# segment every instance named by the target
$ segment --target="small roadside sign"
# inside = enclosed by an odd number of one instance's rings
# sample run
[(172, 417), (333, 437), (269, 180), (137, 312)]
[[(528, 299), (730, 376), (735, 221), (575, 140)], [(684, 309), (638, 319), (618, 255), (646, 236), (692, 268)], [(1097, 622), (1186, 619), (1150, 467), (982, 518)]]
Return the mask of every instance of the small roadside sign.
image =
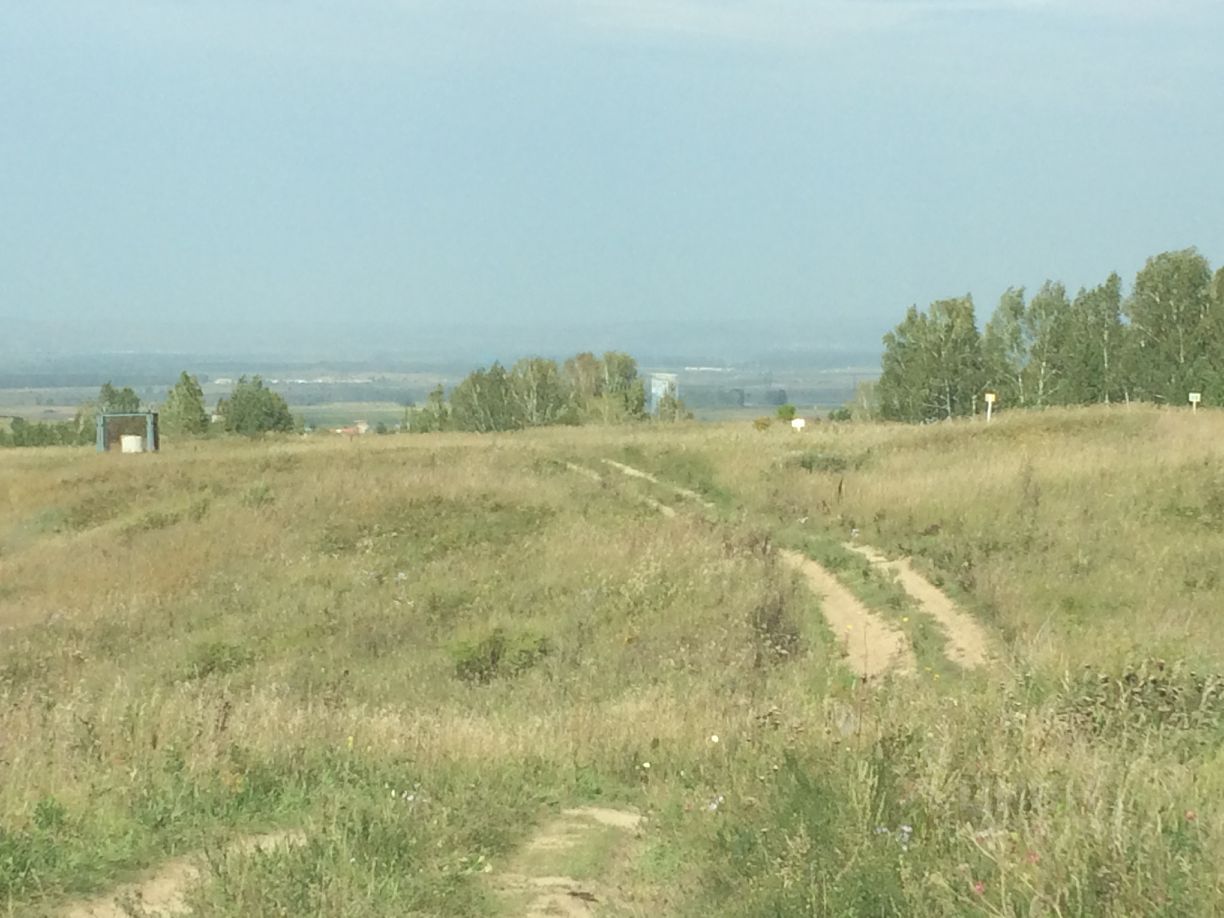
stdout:
[(997, 394), (994, 392), (986, 392), (984, 395), (984, 399), (986, 406), (986, 418), (987, 422), (991, 422), (993, 406), (997, 400)]
[(1198, 406), (1202, 400), (1202, 394), (1199, 392), (1191, 392), (1189, 395), (1189, 401), (1192, 406), (1192, 410), (1196, 411)]

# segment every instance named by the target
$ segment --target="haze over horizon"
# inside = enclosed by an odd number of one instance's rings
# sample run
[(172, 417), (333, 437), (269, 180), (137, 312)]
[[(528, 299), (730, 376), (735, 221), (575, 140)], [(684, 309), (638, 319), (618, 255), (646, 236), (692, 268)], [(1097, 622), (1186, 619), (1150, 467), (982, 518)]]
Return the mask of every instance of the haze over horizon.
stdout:
[(873, 347), (909, 304), (972, 292), (983, 318), (1006, 287), (1060, 278), (1073, 290), (1117, 270), (1129, 281), (1150, 254), (1195, 245), (1214, 261), (1224, 258), (1224, 187), (1218, 172), (1224, 141), (1224, 5), (1206, 0), (719, 0), (462, 2), (430, 0), (246, 0), (52, 0), (0, 7), (0, 317), (79, 328), (146, 327), (170, 349), (199, 339), (191, 330), (262, 327), (386, 329), (521, 329), (648, 327), (735, 329), (751, 323), (843, 348)]

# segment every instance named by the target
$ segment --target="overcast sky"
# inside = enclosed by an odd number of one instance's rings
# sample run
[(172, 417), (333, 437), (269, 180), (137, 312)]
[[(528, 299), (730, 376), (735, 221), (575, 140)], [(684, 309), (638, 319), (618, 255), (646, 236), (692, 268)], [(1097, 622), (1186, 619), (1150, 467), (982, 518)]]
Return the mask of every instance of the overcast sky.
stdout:
[(1118, 270), (1129, 278), (1155, 252), (1197, 244), (1218, 265), (1224, 255), (1224, 3), (1214, 0), (237, 0), (4, 0), (0, 5), (0, 316), (65, 318), (318, 319), (418, 323), (753, 318), (824, 330), (870, 327), (873, 342), (911, 304), (972, 291), (985, 313), (1006, 286), (1059, 277), (1075, 288)]

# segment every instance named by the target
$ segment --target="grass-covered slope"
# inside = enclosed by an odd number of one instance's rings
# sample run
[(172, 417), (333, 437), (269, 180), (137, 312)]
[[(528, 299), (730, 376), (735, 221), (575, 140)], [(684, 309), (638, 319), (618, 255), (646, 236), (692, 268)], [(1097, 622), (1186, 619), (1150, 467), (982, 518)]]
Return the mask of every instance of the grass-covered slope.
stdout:
[[(190, 445), (139, 458), (37, 450), (0, 456), (0, 915), (51, 915), (177, 854), (214, 852), (189, 899), (200, 916), (509, 914), (499, 872), (530, 860), (530, 839), (565, 807), (594, 803), (646, 815), (634, 839), (574, 854), (573, 875), (598, 876), (605, 915), (1187, 915), (1224, 911), (1218, 864), (1224, 830), (1219, 635), (1223, 418), (1120, 408), (998, 418), (997, 423), (916, 428), (828, 425), (804, 435), (740, 426), (548, 431), (495, 438), (448, 436)], [(805, 549), (908, 637), (921, 664), (918, 675), (860, 686), (842, 665), (817, 601), (778, 559), (779, 545)], [(913, 561), (991, 629), (995, 661), (968, 674), (948, 660), (943, 637), (895, 581), (843, 546), (855, 528), (861, 541)], [(221, 856), (228, 841), (273, 828), (303, 833), (304, 845)], [(616, 474), (604, 457), (652, 472), (662, 484)], [(671, 483), (698, 493), (711, 507), (669, 489)], [(668, 518), (645, 499), (677, 508)]]

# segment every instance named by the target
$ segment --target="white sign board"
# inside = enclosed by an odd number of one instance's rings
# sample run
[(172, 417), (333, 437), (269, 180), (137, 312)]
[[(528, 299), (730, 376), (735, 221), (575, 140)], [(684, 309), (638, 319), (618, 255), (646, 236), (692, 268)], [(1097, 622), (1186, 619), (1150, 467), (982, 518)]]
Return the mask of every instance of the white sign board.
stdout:
[(1189, 402), (1193, 404), (1199, 404), (1202, 400), (1202, 394), (1199, 392), (1190, 392), (1189, 395)]
[(997, 394), (993, 392), (986, 392), (984, 395), (984, 399), (986, 406), (986, 419), (988, 423), (992, 420), (992, 414), (993, 406), (996, 402), (997, 398)]
[(796, 418), (791, 421), (792, 429), (796, 431), (803, 431), (807, 425), (806, 419), (800, 418)]

